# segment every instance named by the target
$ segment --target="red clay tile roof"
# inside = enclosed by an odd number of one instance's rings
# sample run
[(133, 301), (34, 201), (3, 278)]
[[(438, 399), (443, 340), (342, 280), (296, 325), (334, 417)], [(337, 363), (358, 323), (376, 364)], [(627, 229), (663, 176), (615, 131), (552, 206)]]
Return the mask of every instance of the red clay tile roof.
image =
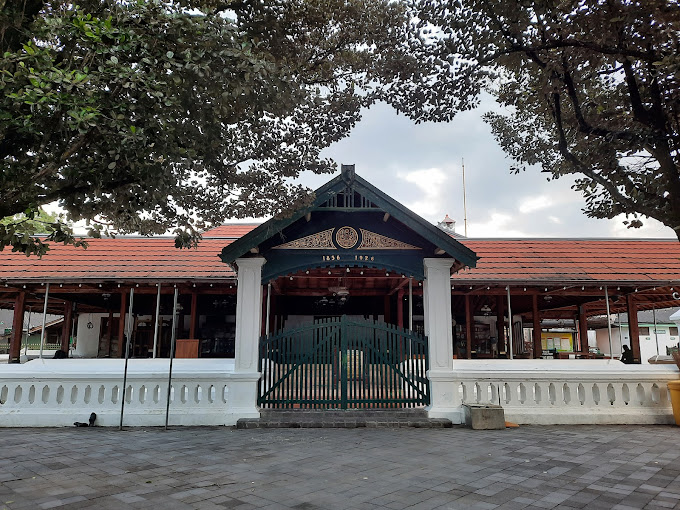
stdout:
[(100, 280), (147, 279), (170, 279), (174, 280), (227, 278), (234, 277), (234, 272), (217, 257), (222, 248), (231, 241), (224, 239), (203, 239), (197, 249), (176, 249), (172, 238), (142, 238), (91, 239), (87, 249), (52, 244), (50, 251), (41, 259), (7, 251), (0, 252), (0, 279), (36, 280), (69, 280), (92, 279)]
[(498, 281), (535, 283), (572, 282), (626, 282), (638, 284), (675, 281), (680, 283), (680, 244), (677, 240), (583, 239), (512, 239), (459, 239), (459, 241), (475, 252), (479, 258), (476, 268), (465, 270), (453, 275), (452, 279), (458, 281), (485, 283)]
[(175, 249), (173, 237), (127, 237), (91, 239), (87, 249), (51, 244), (51, 250), (41, 259), (7, 251), (0, 252), (0, 280), (80, 280), (84, 279), (107, 280), (139, 279), (180, 280), (194, 279), (204, 280), (232, 278), (236, 275), (229, 266), (221, 262), (218, 256), (222, 248), (255, 228), (257, 224), (232, 224), (217, 227), (203, 233), (203, 238), (197, 249)]
[(256, 228), (259, 224), (237, 224), (227, 224), (215, 227), (202, 233), (204, 238), (212, 237), (213, 238), (239, 238)]
[[(626, 282), (638, 284), (660, 282), (680, 282), (680, 242), (675, 240), (527, 239), (522, 240), (486, 239), (459, 239), (480, 257), (476, 268), (462, 271), (452, 276), (453, 281), (484, 283), (513, 282), (530, 284), (564, 282)], [(50, 252), (41, 259), (4, 251), (0, 252), (0, 280), (76, 280), (85, 279), (106, 280), (139, 279), (204, 280), (234, 278), (234, 272), (217, 257), (221, 249), (257, 226), (252, 224), (233, 224), (220, 226), (206, 232), (197, 249), (176, 249), (172, 238), (158, 237), (154, 238), (136, 237), (91, 240), (87, 250), (53, 244)]]

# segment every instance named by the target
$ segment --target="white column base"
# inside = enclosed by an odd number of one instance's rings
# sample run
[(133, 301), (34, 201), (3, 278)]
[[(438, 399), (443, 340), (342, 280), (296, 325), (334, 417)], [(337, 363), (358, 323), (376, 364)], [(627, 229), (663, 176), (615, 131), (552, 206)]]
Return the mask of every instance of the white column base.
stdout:
[(428, 370), (427, 375), (430, 382), (430, 405), (425, 408), (429, 418), (445, 418), (450, 420), (454, 424), (459, 424), (464, 423), (464, 415), (461, 401), (455, 381), (455, 377), (453, 371), (438, 371)]
[(235, 373), (230, 378), (228, 401), (228, 411), (234, 422), (241, 418), (260, 418), (259, 408), (256, 406), (258, 393), (258, 382), (261, 375), (258, 371), (253, 373)]

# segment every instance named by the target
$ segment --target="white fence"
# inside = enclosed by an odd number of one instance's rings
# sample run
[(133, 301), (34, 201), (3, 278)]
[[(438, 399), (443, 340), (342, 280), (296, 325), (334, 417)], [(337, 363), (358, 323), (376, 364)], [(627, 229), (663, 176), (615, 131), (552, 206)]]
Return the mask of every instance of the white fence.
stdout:
[(457, 400), (456, 405), (464, 403), (488, 403), (499, 404), (504, 408), (506, 420), (522, 424), (668, 424), (673, 423), (673, 418), (667, 382), (680, 378), (680, 373), (674, 365), (625, 365), (616, 360), (491, 360), (487, 361), (467, 360), (456, 360), (450, 383), (454, 389), (452, 393)]
[[(73, 426), (73, 422), (87, 422), (91, 412), (97, 413), (96, 426), (118, 426), (120, 421), (124, 360), (49, 359), (36, 360), (20, 365), (0, 365), (0, 426), (11, 427)], [(170, 425), (233, 425), (239, 417), (253, 417), (253, 413), (234, 405), (236, 393), (254, 394), (255, 384), (252, 377), (234, 374), (234, 360), (191, 360), (179, 359), (174, 361), (169, 418)], [(169, 359), (144, 360), (132, 359), (129, 363), (126, 387), (123, 425), (135, 426), (164, 426), (167, 400)]]
[[(680, 378), (680, 372), (672, 365), (624, 365), (617, 361), (585, 360), (455, 360), (453, 373), (437, 376), (452, 401), (446, 406), (458, 410), (463, 403), (501, 403), (507, 420), (522, 424), (666, 424), (674, 423), (666, 381)], [(118, 426), (120, 418), (124, 360), (33, 360), (23, 365), (0, 365), (0, 427), (72, 426), (75, 421), (86, 422), (91, 412), (97, 413), (97, 426)], [(235, 374), (233, 360), (182, 360), (174, 360), (169, 421), (170, 425), (234, 425), (239, 418), (258, 416), (255, 406), (257, 374)], [(168, 359), (142, 360), (132, 359), (129, 364), (123, 424), (129, 426), (161, 426), (165, 424), (168, 371)], [(452, 420), (463, 413), (453, 412)]]

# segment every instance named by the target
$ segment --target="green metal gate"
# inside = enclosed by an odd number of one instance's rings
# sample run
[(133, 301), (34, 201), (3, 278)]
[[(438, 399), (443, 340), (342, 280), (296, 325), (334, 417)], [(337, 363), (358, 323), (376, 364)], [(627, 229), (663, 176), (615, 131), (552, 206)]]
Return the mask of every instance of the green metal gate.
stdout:
[(261, 376), (258, 403), (262, 408), (340, 408), (413, 407), (429, 404), (429, 387), (426, 375), (428, 368), (427, 337), (393, 325), (344, 317), (324, 319), (260, 338), (260, 366)]

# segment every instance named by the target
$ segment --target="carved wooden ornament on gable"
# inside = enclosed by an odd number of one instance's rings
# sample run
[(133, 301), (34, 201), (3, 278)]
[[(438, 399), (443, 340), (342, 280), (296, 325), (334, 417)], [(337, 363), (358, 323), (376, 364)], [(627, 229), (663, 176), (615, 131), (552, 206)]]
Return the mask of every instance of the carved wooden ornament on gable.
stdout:
[(329, 229), (294, 240), (274, 247), (271, 249), (300, 250), (336, 250), (340, 248), (345, 249), (368, 250), (420, 250), (418, 247), (383, 235), (360, 228), (360, 234), (354, 227), (344, 226), (337, 229)]

